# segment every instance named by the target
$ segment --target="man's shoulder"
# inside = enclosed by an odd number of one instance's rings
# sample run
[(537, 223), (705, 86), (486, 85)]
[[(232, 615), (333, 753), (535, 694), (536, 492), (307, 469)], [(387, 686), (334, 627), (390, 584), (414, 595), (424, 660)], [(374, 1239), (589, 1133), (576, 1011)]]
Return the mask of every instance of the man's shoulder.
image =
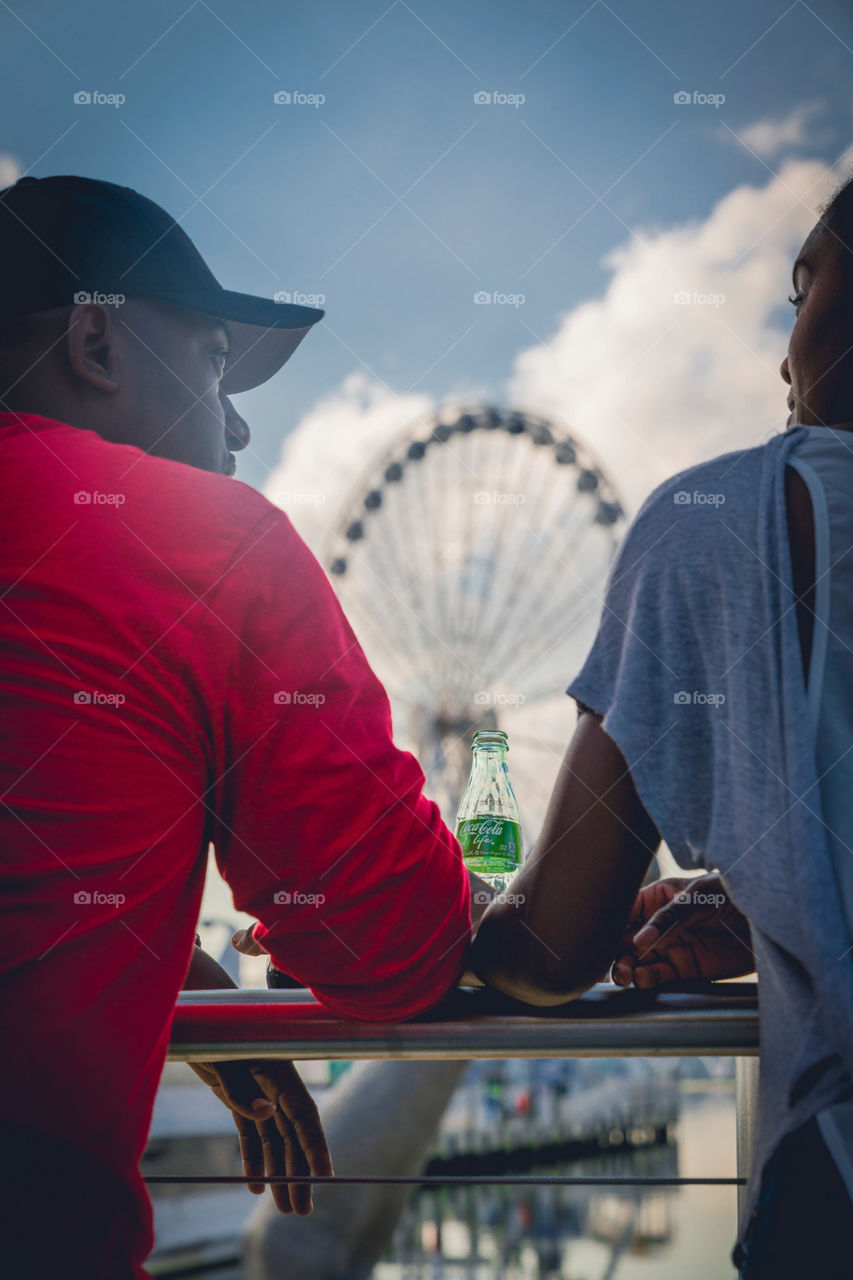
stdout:
[[(199, 469), (183, 463), (151, 455), (134, 446), (106, 442), (93, 432), (68, 428), (76, 433), (69, 443), (80, 465), (76, 468), (82, 500), (88, 506), (114, 507), (123, 526), (171, 561), (173, 557), (191, 561), (202, 555), (214, 566), (229, 559), (270, 524), (291, 528), (283, 512), (251, 486), (237, 479)], [(93, 488), (96, 483), (101, 487), (100, 493)]]
[(14, 421), (6, 421), (6, 482), (10, 506), (5, 519), (14, 523), (26, 511), (28, 527), (46, 537), (56, 520), (71, 517), (82, 555), (96, 557), (101, 563), (121, 562), (126, 570), (140, 560), (150, 575), (154, 565), (198, 594), (220, 579), (232, 563), (246, 561), (253, 545), (260, 549), (250, 561), (257, 567), (257, 555), (272, 554), (282, 538), (297, 538), (287, 516), (254, 488), (238, 480), (151, 455), (134, 446), (104, 441), (97, 433), (33, 415), (14, 415)]

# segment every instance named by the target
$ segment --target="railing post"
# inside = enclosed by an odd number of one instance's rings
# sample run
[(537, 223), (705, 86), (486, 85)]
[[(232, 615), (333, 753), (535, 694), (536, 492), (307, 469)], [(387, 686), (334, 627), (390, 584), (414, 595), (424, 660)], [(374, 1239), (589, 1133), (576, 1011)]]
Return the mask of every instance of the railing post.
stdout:
[[(736, 1139), (738, 1177), (749, 1179), (753, 1147), (758, 1115), (758, 1090), (760, 1061), (759, 1057), (737, 1057), (735, 1061)], [(738, 1186), (738, 1222), (739, 1230), (745, 1225), (743, 1221), (749, 1189), (748, 1185)]]

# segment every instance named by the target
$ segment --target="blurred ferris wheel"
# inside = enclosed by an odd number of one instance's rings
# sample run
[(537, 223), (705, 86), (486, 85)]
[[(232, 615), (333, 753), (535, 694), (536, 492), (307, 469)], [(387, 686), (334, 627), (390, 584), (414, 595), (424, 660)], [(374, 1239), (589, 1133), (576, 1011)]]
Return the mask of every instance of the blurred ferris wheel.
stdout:
[(479, 407), (471, 410), (446, 410), (410, 426), (360, 473), (321, 547), (321, 557), (362, 647), (392, 700), (396, 741), (416, 755), (427, 773), (427, 790), (451, 825), (469, 774), (471, 733), (479, 728), (503, 728), (509, 734), (511, 775), (519, 799), (528, 848), (537, 835), (557, 768), (575, 724), (574, 706), (564, 689), (581, 665), (595, 633), (608, 569), (625, 526), (624, 507), (589, 448), (548, 420), (527, 413)]

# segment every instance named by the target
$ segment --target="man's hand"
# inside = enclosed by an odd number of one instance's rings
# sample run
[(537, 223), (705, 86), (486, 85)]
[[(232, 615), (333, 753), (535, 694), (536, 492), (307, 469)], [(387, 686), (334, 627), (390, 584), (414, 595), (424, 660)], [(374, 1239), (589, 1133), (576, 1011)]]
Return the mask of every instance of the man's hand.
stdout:
[[(220, 1101), (231, 1110), (238, 1131), (244, 1174), (249, 1178), (275, 1174), (295, 1176), (306, 1173), (317, 1176), (331, 1175), (334, 1169), (316, 1106), (292, 1063), (287, 1061), (269, 1060), (265, 1061), (238, 1061), (191, 1065), (194, 1072), (209, 1086)], [(311, 1184), (271, 1184), (275, 1204), (282, 1213), (310, 1214), (312, 1207)], [(256, 1194), (263, 1194), (265, 1183), (249, 1183), (249, 1190)]]
[[(249, 1178), (276, 1174), (294, 1176), (305, 1173), (320, 1176), (333, 1174), (331, 1158), (315, 1105), (292, 1063), (288, 1061), (265, 1060), (189, 1064), (197, 1075), (231, 1111), (238, 1132), (244, 1173)], [(194, 946), (184, 990), (213, 989), (233, 989), (235, 985), (223, 968), (199, 946)], [(275, 1203), (281, 1212), (307, 1215), (313, 1208), (310, 1184), (271, 1184)], [(238, 948), (248, 954), (264, 954), (252, 938), (248, 946)], [(249, 1191), (262, 1195), (265, 1183), (249, 1183)]]
[(640, 890), (635, 901), (620, 950), (612, 967), (611, 979), (618, 985), (650, 989), (667, 981), (702, 978), (711, 980), (744, 976), (755, 969), (748, 922), (732, 903), (719, 876), (705, 875), (697, 878), (670, 878), (657, 881)]

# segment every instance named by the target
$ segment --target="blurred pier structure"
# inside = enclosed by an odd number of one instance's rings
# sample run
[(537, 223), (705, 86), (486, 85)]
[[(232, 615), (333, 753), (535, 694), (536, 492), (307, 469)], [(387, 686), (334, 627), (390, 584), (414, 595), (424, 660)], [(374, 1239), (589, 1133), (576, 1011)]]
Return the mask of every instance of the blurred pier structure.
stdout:
[[(320, 1103), (338, 1175), (383, 1176), (457, 1173), (466, 1164), (482, 1177), (495, 1170), (517, 1172), (600, 1154), (607, 1164), (666, 1151), (679, 1108), (676, 1084), (654, 1057), (723, 1056), (748, 1064), (759, 1048), (754, 985), (692, 986), (658, 995), (598, 987), (577, 1002), (556, 1009), (532, 1010), (489, 992), (459, 991), (431, 1015), (408, 1024), (353, 1024), (332, 1017), (306, 992), (187, 992), (180, 997), (170, 1055), (172, 1061), (262, 1057), (294, 1058), (316, 1074), (318, 1060), (361, 1059), (333, 1090), (320, 1088)], [(411, 1187), (372, 1184), (316, 1187), (314, 1215), (305, 1220), (276, 1213), (270, 1196), (251, 1201), (244, 1187), (153, 1184), (158, 1248), (148, 1267), (154, 1275), (203, 1274), (205, 1267), (235, 1259), (243, 1236), (247, 1280), (269, 1280), (287, 1273), (301, 1251), (299, 1273), (307, 1280), (366, 1280), (388, 1242)], [(172, 1064), (166, 1072), (143, 1171), (145, 1175), (241, 1173), (229, 1115), (210, 1094), (177, 1082)], [(608, 1204), (638, 1204), (635, 1187), (619, 1187), (590, 1209), (589, 1230)], [(739, 1151), (739, 1173), (749, 1154), (745, 1144)], [(641, 1203), (660, 1198), (645, 1186)], [(494, 1200), (494, 1188), (473, 1189)], [(609, 1059), (597, 1066), (584, 1058)]]

